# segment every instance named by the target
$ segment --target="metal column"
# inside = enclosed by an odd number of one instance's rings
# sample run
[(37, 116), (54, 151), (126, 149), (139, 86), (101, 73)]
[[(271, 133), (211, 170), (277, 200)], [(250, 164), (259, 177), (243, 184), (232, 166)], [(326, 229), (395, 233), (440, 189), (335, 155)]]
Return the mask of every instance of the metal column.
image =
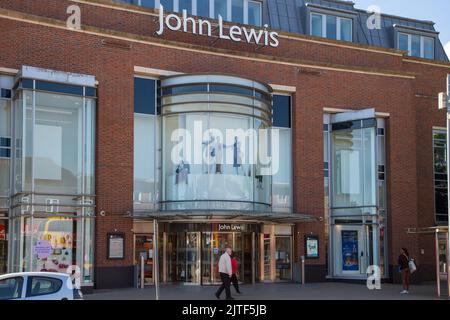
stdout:
[(153, 245), (154, 247), (154, 275), (155, 295), (155, 299), (159, 301), (159, 264), (158, 243), (158, 222), (155, 218), (153, 221), (153, 225), (154, 231), (153, 229), (154, 237)]

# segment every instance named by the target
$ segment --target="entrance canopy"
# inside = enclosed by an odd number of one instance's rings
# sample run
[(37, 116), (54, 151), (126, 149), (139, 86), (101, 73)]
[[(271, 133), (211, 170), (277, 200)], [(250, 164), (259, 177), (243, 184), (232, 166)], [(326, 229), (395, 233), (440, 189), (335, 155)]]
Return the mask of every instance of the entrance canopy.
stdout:
[(172, 211), (145, 212), (139, 211), (133, 213), (132, 217), (142, 219), (154, 219), (162, 221), (171, 220), (169, 221), (204, 220), (228, 220), (248, 222), (252, 221), (255, 222), (290, 223), (311, 222), (318, 222), (322, 220), (318, 217), (306, 214), (294, 213), (264, 212), (249, 212), (223, 211), (195, 211), (176, 210)]
[(436, 226), (438, 227), (419, 228), (408, 228), (407, 231), (408, 234), (447, 234), (448, 232), (448, 227), (446, 226)]

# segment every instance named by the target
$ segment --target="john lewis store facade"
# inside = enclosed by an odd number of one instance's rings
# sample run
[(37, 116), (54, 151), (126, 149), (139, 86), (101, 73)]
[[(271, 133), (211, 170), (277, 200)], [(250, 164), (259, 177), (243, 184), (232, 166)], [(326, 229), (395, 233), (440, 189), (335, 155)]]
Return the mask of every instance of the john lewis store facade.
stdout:
[[(80, 271), (83, 286), (100, 288), (133, 286), (143, 258), (145, 283), (153, 284), (157, 270), (162, 283), (217, 284), (217, 261), (226, 244), (234, 247), (239, 261), (239, 278), (244, 282), (295, 280), (302, 255), (306, 257), (306, 281), (323, 281), (327, 279), (364, 279), (367, 266), (378, 265), (383, 278), (397, 281), (396, 258), (400, 247), (407, 246), (420, 264), (417, 280), (433, 279), (433, 241), (422, 235), (406, 235), (405, 228), (429, 227), (446, 221), (442, 213), (442, 183), (436, 188), (434, 171), (443, 167), (436, 141), (445, 120), (434, 105), (437, 93), (445, 90), (445, 78), (450, 66), (431, 23), (382, 15), (396, 27), (378, 30), (381, 43), (363, 42), (375, 38), (370, 29), (358, 28), (365, 14), (346, 1), (296, 2), (289, 25), (281, 13), (291, 5), (288, 1), (241, 1), (228, 1), (224, 9), (208, 2), (210, 11), (199, 11), (198, 0), (182, 15), (183, 0), (164, 4), (165, 16), (179, 12), (180, 29), (174, 32), (166, 26), (160, 35), (160, 13), (151, 2), (111, 1), (43, 1), (42, 6), (30, 8), (26, 1), (0, 2), (0, 22), (14, 32), (1, 31), (1, 46), (7, 48), (0, 58), (1, 86), (1, 173), (0, 262), (1, 272), (28, 270)], [(218, 30), (204, 35), (182, 29), (184, 19), (191, 13), (202, 17)], [(82, 30), (66, 28), (67, 6), (78, 5), (82, 19)], [(423, 37), (420, 48), (403, 48), (400, 34)], [(275, 32), (278, 43), (264, 44), (264, 30)], [(246, 41), (246, 34), (261, 30), (262, 39)], [(221, 36), (220, 29), (224, 35), (241, 32), (241, 42)], [(327, 27), (319, 32), (318, 18)], [(168, 21), (175, 27), (178, 20), (173, 16)]]

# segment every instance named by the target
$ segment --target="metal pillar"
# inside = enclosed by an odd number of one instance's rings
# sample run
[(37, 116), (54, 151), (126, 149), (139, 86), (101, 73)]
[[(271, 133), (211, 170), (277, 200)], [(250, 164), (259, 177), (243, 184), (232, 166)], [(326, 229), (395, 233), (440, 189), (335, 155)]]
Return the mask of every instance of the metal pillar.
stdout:
[(155, 218), (153, 221), (153, 235), (154, 239), (153, 243), (154, 251), (154, 258), (153, 256), (154, 264), (154, 275), (155, 295), (155, 299), (159, 301), (159, 264), (158, 243), (158, 222)]

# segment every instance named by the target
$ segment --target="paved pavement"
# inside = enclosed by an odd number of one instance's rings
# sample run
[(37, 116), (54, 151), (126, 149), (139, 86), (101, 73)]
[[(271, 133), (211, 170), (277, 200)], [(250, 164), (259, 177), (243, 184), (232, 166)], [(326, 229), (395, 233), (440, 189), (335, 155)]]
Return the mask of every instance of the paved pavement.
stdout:
[[(381, 290), (368, 290), (364, 284), (355, 284), (331, 282), (301, 285), (290, 283), (280, 283), (276, 284), (262, 283), (251, 285), (242, 285), (241, 288), (243, 295), (235, 295), (232, 287), (232, 293), (236, 300), (429, 300), (436, 299), (435, 294), (435, 287), (431, 284), (412, 286), (410, 295), (400, 295), (401, 285), (383, 284)], [(216, 300), (214, 293), (218, 286), (167, 285), (162, 285), (160, 288), (160, 298), (163, 300)], [(97, 290), (92, 294), (84, 296), (86, 300), (155, 300), (155, 290), (153, 286), (142, 290), (138, 289)]]

